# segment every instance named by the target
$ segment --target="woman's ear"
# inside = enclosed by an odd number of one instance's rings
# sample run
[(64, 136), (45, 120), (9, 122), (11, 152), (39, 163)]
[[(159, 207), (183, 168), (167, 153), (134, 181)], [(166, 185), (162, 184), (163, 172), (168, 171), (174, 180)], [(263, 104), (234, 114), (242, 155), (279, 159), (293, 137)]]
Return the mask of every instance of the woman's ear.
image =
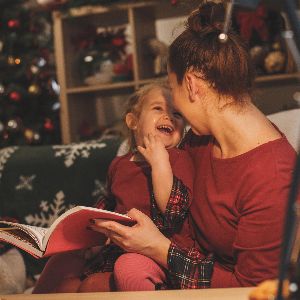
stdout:
[(199, 93), (198, 82), (197, 83), (198, 78), (196, 76), (192, 71), (188, 71), (185, 75), (184, 79), (186, 83), (187, 88), (189, 95), (190, 100), (193, 102), (195, 101)]
[(125, 121), (128, 128), (132, 130), (136, 130), (137, 128), (137, 117), (132, 113), (127, 113), (125, 117)]

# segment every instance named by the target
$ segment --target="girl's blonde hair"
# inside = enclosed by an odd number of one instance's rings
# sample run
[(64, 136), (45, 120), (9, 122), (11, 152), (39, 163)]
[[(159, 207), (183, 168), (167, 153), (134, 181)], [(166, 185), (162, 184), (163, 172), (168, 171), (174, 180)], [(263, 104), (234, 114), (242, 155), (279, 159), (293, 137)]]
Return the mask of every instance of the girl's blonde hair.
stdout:
[[(159, 89), (162, 91), (164, 97), (167, 99), (171, 97), (171, 90), (169, 85), (167, 81), (165, 80), (157, 80), (150, 84), (145, 85), (135, 92), (128, 98), (127, 103), (125, 109), (125, 114), (124, 118), (125, 120), (127, 113), (131, 113), (135, 115), (137, 119), (139, 118), (143, 107), (144, 101), (146, 97), (152, 90)], [(136, 149), (136, 145), (135, 138), (133, 130), (128, 127), (128, 144), (130, 151), (134, 151)]]

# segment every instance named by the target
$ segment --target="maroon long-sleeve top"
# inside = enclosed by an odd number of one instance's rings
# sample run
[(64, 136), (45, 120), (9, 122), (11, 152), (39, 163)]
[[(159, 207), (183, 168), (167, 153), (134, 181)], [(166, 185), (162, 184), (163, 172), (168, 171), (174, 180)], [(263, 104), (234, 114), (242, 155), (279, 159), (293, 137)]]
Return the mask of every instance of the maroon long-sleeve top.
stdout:
[(184, 251), (173, 242), (169, 250), (168, 261), (170, 275), (173, 280), (173, 284), (179, 288), (224, 287), (234, 287), (255, 285), (266, 279), (275, 278), (278, 272), (283, 230), (288, 196), (296, 154), (294, 150), (285, 137), (269, 142), (241, 155), (226, 159), (218, 159), (212, 156), (212, 136), (196, 136), (190, 132), (186, 139), (185, 149), (189, 151), (194, 161), (196, 174), (194, 185), (194, 197), (191, 208), (192, 221), (199, 247)]

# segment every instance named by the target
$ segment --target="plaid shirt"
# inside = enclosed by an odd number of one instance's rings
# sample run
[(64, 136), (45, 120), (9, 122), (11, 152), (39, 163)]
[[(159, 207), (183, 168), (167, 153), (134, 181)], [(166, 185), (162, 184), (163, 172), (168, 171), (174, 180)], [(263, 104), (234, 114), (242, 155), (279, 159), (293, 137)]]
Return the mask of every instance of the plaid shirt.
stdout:
[(198, 248), (180, 249), (175, 243), (171, 243), (168, 254), (168, 274), (167, 274), (170, 286), (175, 289), (188, 289), (209, 288), (210, 286), (214, 263), (212, 254), (204, 258), (203, 259), (203, 255)]

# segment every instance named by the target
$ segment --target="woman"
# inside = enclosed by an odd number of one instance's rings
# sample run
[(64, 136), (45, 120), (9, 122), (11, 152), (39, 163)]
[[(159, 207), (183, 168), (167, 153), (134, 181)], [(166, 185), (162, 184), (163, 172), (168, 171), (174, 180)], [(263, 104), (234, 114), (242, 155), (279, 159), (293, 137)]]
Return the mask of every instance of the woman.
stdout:
[(171, 288), (234, 287), (255, 285), (264, 280), (277, 277), (284, 219), (287, 200), (295, 158), (295, 152), (285, 137), (251, 102), (253, 75), (251, 64), (247, 49), (238, 35), (229, 30), (225, 43), (219, 40), (224, 21), (224, 6), (219, 3), (206, 2), (189, 16), (186, 29), (171, 45), (169, 51), (169, 80), (172, 90), (175, 105), (191, 125), (191, 129), (185, 140), (184, 147), (192, 156), (196, 170), (194, 186), (194, 198), (190, 210), (191, 216), (190, 220), (198, 246), (187, 249), (182, 249), (161, 234), (150, 219), (134, 208), (128, 214), (137, 221), (137, 225), (131, 228), (107, 221), (96, 221), (93, 229), (104, 233), (115, 243), (129, 252), (136, 252), (151, 258), (167, 269), (171, 281), (167, 286)]

